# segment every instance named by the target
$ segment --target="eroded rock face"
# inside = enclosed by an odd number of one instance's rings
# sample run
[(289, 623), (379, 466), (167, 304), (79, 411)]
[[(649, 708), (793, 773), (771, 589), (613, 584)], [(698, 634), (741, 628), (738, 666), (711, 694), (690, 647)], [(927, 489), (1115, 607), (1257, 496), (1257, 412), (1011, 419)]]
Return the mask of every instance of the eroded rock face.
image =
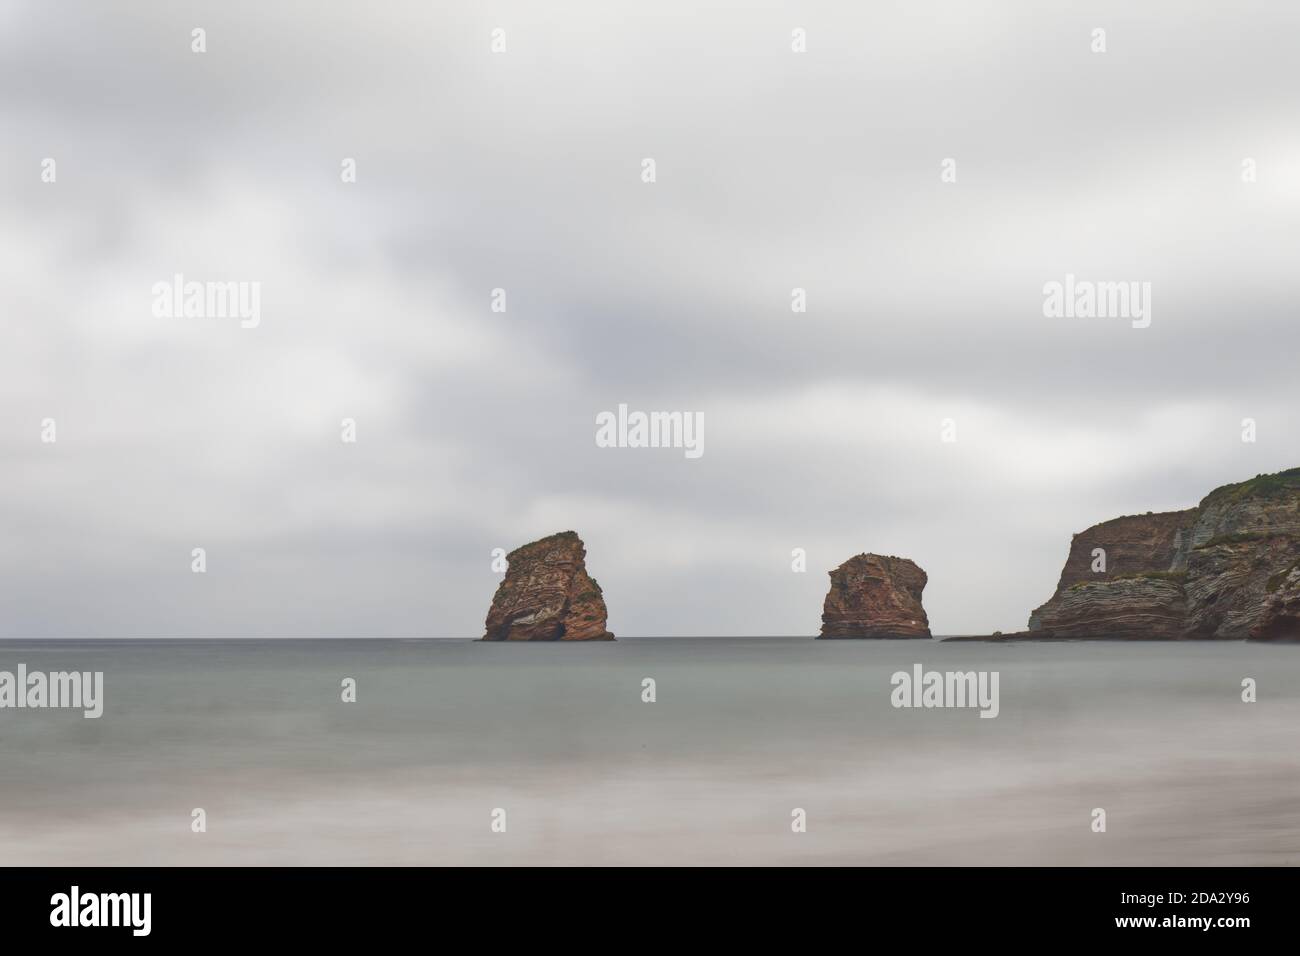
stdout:
[(1186, 585), (1188, 617), (1186, 628), (1189, 637), (1236, 639), (1247, 638), (1261, 621), (1268, 600), (1285, 575), (1285, 569), (1294, 566), (1300, 556), (1300, 540), (1282, 536), (1270, 536), (1261, 539), (1243, 540), (1221, 539), (1192, 550), (1189, 558)]
[[(1159, 639), (1181, 638), (1270, 640), (1300, 638), (1300, 522), (1300, 472), (1299, 468), (1215, 489), (1192, 510), (1114, 519), (1076, 535), (1055, 595), (1030, 615), (1029, 628), (1036, 635), (1057, 637)], [(1101, 573), (1092, 570), (1093, 548), (1106, 549), (1107, 566)]]
[(1290, 566), (1279, 571), (1266, 582), (1266, 596), (1261, 614), (1249, 633), (1250, 638), (1256, 640), (1300, 640), (1300, 560)]
[(1184, 631), (1186, 600), (1181, 584), (1168, 580), (1135, 577), (1108, 581), (1082, 582), (1069, 586), (1036, 611), (1029, 622), (1031, 631), (1047, 632), (1057, 638), (1070, 638), (1163, 640), (1181, 638)]
[[(1197, 508), (1183, 511), (1126, 516), (1101, 523), (1075, 535), (1057, 587), (1057, 593), (1075, 584), (1111, 580), (1140, 572), (1159, 571), (1175, 571), (1180, 555), (1184, 550), (1197, 514)], [(1095, 559), (1093, 553), (1098, 548), (1105, 550), (1105, 570), (1100, 573), (1093, 570)]]
[(601, 588), (585, 569), (585, 547), (576, 532), (566, 531), (522, 546), (508, 555), (508, 569), (494, 596), (486, 621), (485, 641), (564, 641), (613, 640), (615, 636), (606, 629), (607, 612)]
[[(1103, 522), (1075, 535), (1054, 596), (1029, 615), (1030, 631), (1048, 631), (1059, 637), (1168, 639), (1182, 636), (1185, 600), (1180, 569), (1198, 510), (1127, 516)], [(1096, 551), (1104, 552), (1103, 565)]]
[(824, 604), (820, 638), (931, 638), (928, 619), (921, 603), (922, 593), (927, 581), (927, 574), (909, 559), (863, 553), (850, 559), (830, 573), (831, 585)]

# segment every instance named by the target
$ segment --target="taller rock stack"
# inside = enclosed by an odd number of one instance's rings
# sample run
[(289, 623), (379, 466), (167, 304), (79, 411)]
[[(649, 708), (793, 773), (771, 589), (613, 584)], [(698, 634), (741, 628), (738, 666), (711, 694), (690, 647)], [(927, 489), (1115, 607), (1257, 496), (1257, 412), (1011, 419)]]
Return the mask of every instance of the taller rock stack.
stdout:
[(865, 553), (851, 558), (830, 573), (831, 585), (825, 600), (820, 639), (865, 638), (903, 639), (931, 637), (926, 614), (920, 601), (927, 579), (926, 573), (910, 559)]
[(570, 641), (613, 640), (615, 636), (606, 629), (607, 612), (600, 586), (586, 571), (584, 543), (574, 531), (565, 531), (522, 546), (508, 555), (508, 569), (494, 596), (485, 624), (484, 641)]

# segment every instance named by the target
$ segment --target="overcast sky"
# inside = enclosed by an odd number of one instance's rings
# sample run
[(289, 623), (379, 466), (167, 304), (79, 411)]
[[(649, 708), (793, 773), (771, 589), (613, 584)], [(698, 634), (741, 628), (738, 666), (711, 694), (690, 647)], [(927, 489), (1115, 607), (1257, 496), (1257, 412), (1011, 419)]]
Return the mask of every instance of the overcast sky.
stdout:
[[(678, 2), (422, 2), (413, 4), (0, 2), (0, 637), (478, 636), (496, 583), (490, 552), (571, 527), (583, 536), (618, 635), (815, 634), (830, 569), (862, 550), (909, 556), (930, 574), (924, 600), (936, 634), (1016, 630), (1053, 589), (1074, 532), (1118, 514), (1189, 507), (1217, 484), (1300, 464), (1300, 6), (1281, 3)], [(618, 407), (703, 413), (704, 452), (596, 447), (595, 415)], [(154, 316), (152, 286), (179, 272), (189, 280), (261, 282), (261, 322)], [(1152, 283), (1151, 320), (1044, 318), (1043, 284), (1065, 277)], [(194, 547), (207, 549), (207, 573), (190, 572)], [(340, 441), (341, 419), (357, 420), (356, 444)], [(794, 287), (807, 289), (807, 313), (790, 311)], [(791, 549), (807, 550), (807, 573), (791, 571)], [(507, 312), (491, 311), (492, 289), (506, 289)], [(193, 28), (206, 29), (206, 53), (191, 52)], [(806, 29), (807, 53), (791, 51), (793, 29)], [(941, 182), (943, 159), (956, 159), (957, 182)], [(1245, 417), (1257, 420), (1257, 442), (1240, 440)], [(341, 182), (346, 157), (356, 158), (357, 182)], [(57, 442), (42, 442), (42, 420), (56, 420)], [(657, 181), (642, 182), (642, 159), (655, 159)], [(943, 419), (955, 421), (957, 442), (940, 441)]]

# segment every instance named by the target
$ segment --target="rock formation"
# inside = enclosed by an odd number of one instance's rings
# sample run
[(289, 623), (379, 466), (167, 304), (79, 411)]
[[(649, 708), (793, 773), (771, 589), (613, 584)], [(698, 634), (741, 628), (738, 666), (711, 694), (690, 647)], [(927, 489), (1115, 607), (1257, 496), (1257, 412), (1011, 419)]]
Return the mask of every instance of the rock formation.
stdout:
[[(1215, 489), (1193, 510), (1117, 518), (1076, 534), (1054, 596), (1030, 615), (1028, 636), (1075, 638), (1184, 639), (1188, 638), (1273, 640), (1300, 637), (1300, 468)], [(1095, 548), (1105, 551), (1105, 566), (1094, 571)]]
[(1265, 583), (1268, 596), (1258, 620), (1252, 625), (1249, 635), (1250, 639), (1261, 640), (1294, 639), (1300, 637), (1300, 562), (1295, 562), (1287, 568), (1278, 572)]
[(928, 577), (921, 568), (909, 559), (865, 553), (851, 558), (830, 573), (831, 585), (825, 600), (820, 638), (931, 638), (928, 621), (920, 599)]
[(1075, 535), (1054, 596), (1030, 615), (1029, 629), (1067, 638), (1097, 636), (1155, 639), (1181, 637), (1185, 613), (1185, 598), (1176, 568), (1197, 513), (1194, 509), (1184, 511), (1123, 517), (1104, 522)]
[(508, 555), (508, 569), (495, 594), (487, 616), (483, 641), (562, 641), (613, 640), (615, 636), (606, 629), (607, 611), (599, 584), (585, 571), (585, 545), (574, 531), (565, 531), (522, 546)]

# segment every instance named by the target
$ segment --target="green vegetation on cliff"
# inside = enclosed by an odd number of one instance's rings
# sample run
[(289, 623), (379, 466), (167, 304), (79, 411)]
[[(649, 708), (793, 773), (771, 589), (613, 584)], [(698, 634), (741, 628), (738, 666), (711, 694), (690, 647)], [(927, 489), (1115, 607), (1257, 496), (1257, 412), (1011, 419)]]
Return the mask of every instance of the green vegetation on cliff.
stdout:
[(1266, 539), (1273, 536), (1267, 532), (1246, 531), (1221, 534), (1217, 535), (1200, 545), (1196, 546), (1195, 550), (1202, 550), (1224, 545), (1232, 545), (1250, 543)]
[(1262, 474), (1243, 482), (1221, 486), (1208, 494), (1201, 502), (1202, 507), (1212, 503), (1220, 504), (1252, 498), (1281, 498), (1300, 492), (1300, 466), (1272, 474)]

